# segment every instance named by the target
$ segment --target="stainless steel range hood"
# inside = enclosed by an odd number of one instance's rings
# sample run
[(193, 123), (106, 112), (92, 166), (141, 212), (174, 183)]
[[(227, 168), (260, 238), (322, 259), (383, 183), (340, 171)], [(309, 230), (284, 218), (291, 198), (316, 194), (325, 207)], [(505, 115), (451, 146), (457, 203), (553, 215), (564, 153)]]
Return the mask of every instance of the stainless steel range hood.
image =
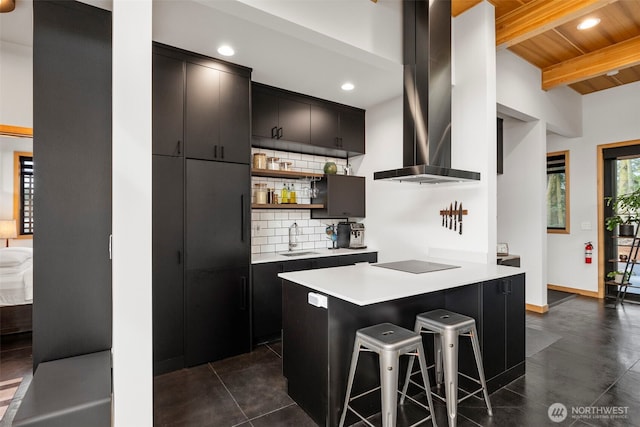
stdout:
[(423, 183), (435, 183), (469, 181), (479, 181), (481, 175), (477, 172), (451, 169), (451, 3), (447, 0), (404, 0), (403, 5), (403, 53), (404, 75), (403, 131), (403, 168), (374, 172), (374, 180), (393, 180)]

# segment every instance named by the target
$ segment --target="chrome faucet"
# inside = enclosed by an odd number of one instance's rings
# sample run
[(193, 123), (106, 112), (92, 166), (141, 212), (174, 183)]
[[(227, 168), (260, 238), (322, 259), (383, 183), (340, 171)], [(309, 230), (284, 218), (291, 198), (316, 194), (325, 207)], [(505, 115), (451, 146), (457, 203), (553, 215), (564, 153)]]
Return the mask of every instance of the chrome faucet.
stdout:
[(298, 246), (297, 237), (298, 233), (299, 235), (299, 230), (298, 226), (296, 222), (294, 222), (289, 228), (289, 251), (291, 251)]

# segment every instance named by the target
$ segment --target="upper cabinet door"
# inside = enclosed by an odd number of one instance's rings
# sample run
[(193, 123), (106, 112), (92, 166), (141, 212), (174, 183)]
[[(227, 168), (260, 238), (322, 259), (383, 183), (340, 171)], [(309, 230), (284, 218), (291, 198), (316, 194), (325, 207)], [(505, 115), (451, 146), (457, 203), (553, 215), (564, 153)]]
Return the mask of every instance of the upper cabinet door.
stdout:
[(278, 133), (278, 139), (308, 144), (310, 140), (311, 112), (310, 105), (305, 103), (281, 97), (278, 100), (278, 122), (279, 126)]
[(311, 105), (311, 144), (331, 148), (339, 148), (340, 144), (339, 133), (340, 135), (339, 120), (339, 113), (335, 108), (313, 105)]
[(217, 160), (237, 163), (250, 164), (250, 79), (232, 73), (220, 72), (220, 145)]
[(252, 93), (252, 133), (254, 136), (266, 138), (277, 138), (278, 120), (278, 100), (277, 96), (263, 91), (254, 90)]
[(365, 113), (363, 110), (347, 109), (345, 108), (340, 111), (340, 133), (341, 141), (340, 148), (352, 154), (365, 154)]
[(219, 157), (220, 147), (220, 107), (220, 71), (211, 68), (187, 62), (186, 67), (186, 105), (185, 142), (186, 156), (190, 158), (213, 160)]
[(152, 95), (153, 111), (152, 120), (153, 144), (152, 148), (153, 154), (158, 154), (172, 156), (183, 156), (184, 150), (183, 120), (184, 116), (184, 61), (157, 54), (153, 54)]

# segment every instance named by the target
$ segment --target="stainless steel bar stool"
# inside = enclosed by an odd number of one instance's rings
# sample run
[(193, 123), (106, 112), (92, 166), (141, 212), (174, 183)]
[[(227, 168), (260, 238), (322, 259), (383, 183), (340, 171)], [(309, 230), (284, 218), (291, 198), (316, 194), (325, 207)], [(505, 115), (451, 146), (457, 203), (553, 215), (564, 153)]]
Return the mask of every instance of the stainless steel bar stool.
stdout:
[[(396, 427), (397, 411), (398, 374), (399, 359), (401, 355), (411, 355), (411, 361), (417, 354), (423, 381), (423, 386), (430, 390), (430, 386), (421, 335), (401, 327), (388, 323), (380, 324), (360, 329), (356, 332), (345, 400), (339, 426), (343, 427), (349, 409), (369, 426), (374, 426), (350, 405), (352, 401), (377, 390), (381, 390), (381, 410), (383, 427)], [(380, 386), (353, 397), (350, 397), (357, 367), (360, 351), (376, 352), (379, 357), (379, 365), (381, 382)], [(408, 396), (415, 403), (429, 411), (429, 415), (413, 425), (417, 425), (431, 419), (434, 427), (436, 426), (431, 395), (426, 392), (428, 406)]]
[[(439, 389), (443, 381), (443, 364), (444, 368), (445, 399), (433, 392), (434, 396), (446, 401), (449, 423), (449, 427), (455, 427), (457, 422), (457, 404), (466, 399), (482, 391), (489, 416), (493, 415), (485, 379), (477, 332), (474, 319), (470, 317), (443, 309), (438, 309), (417, 315), (415, 326), (415, 333), (434, 333), (435, 362), (436, 382)], [(478, 372), (479, 380), (458, 372), (458, 346), (459, 336), (466, 336), (471, 338), (474, 354)], [(464, 390), (467, 395), (458, 401), (458, 374), (473, 381), (482, 387), (472, 393)], [(409, 382), (421, 387), (421, 385), (411, 380), (414, 358), (411, 357), (404, 386), (402, 391), (401, 404), (404, 402)]]

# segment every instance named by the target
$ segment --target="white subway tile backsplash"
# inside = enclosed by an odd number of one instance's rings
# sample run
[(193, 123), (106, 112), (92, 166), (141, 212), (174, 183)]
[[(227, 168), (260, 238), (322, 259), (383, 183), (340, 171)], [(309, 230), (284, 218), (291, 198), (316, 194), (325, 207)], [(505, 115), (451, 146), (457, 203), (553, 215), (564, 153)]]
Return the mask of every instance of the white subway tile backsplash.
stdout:
[(259, 229), (258, 236), (274, 236), (275, 234), (275, 229), (271, 228), (264, 228), (260, 230)]
[(282, 243), (282, 236), (272, 236), (268, 237), (268, 244), (277, 244)]
[(268, 237), (253, 237), (252, 240), (252, 246), (257, 246), (269, 243), (268, 241)]
[(259, 248), (261, 248), (261, 252), (264, 253), (271, 252), (275, 252), (275, 245), (263, 245)]
[(260, 220), (265, 221), (270, 220), (274, 220), (275, 218), (275, 213), (273, 212), (261, 212), (260, 215)]
[[(299, 235), (297, 236), (298, 246), (295, 250), (327, 248), (331, 246), (331, 242), (327, 238), (325, 230), (327, 224), (337, 224), (338, 220), (322, 220), (310, 219), (310, 209), (287, 209), (278, 211), (252, 210), (252, 225), (251, 229), (252, 243), (252, 253), (288, 251), (289, 228), (294, 222), (298, 224)], [(277, 157), (282, 160), (292, 162), (291, 170), (318, 173), (323, 173), (324, 164), (328, 161), (336, 162), (340, 174), (347, 160), (342, 159), (296, 153), (292, 153), (256, 148), (252, 148), (252, 153), (264, 153), (269, 157)], [(279, 192), (285, 184), (293, 185), (297, 194), (298, 203), (303, 204), (311, 203), (306, 190), (310, 185), (308, 180), (297, 180), (281, 178), (253, 177), (252, 184), (261, 183), (266, 183), (269, 188), (274, 188)]]

